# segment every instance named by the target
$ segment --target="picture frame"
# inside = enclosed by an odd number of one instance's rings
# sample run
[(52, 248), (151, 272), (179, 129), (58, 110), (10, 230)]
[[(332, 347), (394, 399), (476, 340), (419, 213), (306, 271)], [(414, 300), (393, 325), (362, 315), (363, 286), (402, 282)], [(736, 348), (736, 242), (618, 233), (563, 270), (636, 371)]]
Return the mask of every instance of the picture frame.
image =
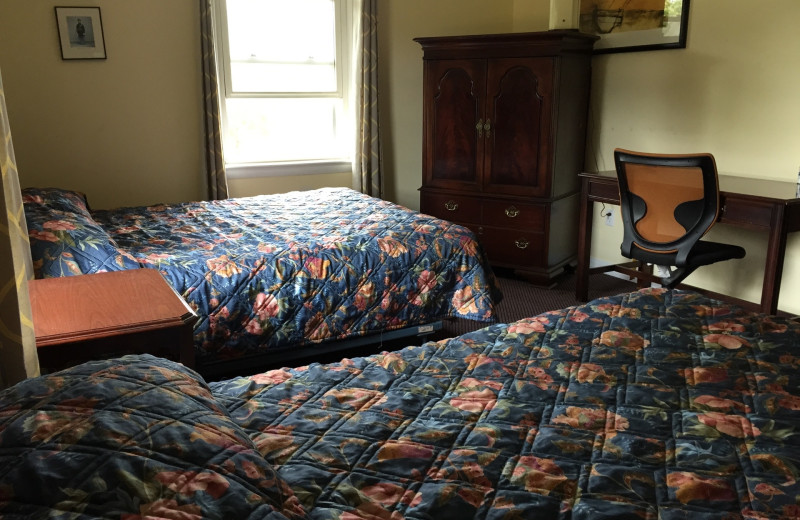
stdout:
[(690, 0), (580, 0), (580, 15), (579, 30), (583, 32), (600, 36), (594, 47), (594, 54), (685, 48), (688, 23)]
[(56, 6), (55, 10), (62, 60), (107, 59), (100, 7), (60, 7)]

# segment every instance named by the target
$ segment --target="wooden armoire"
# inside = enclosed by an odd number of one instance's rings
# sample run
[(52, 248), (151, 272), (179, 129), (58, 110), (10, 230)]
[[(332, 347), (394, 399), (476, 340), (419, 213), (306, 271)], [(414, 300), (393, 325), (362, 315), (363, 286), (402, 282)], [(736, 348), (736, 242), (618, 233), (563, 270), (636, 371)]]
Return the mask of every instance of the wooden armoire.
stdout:
[(548, 285), (576, 258), (579, 199), (579, 173), (583, 167), (590, 84), (592, 47), (597, 37), (569, 30), (555, 30), (546, 32), (423, 38), (414, 39), (422, 46), (424, 67), (423, 104), (423, 180), (420, 205), (421, 211), (468, 227), (476, 233), (493, 265), (510, 268), (536, 284)]

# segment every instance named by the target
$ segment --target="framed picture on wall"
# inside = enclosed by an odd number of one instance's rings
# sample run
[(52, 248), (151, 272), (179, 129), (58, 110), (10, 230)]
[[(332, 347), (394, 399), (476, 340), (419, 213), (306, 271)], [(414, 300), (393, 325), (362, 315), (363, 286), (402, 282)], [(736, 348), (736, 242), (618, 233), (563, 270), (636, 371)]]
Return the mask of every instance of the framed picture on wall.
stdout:
[(580, 31), (599, 36), (594, 48), (596, 53), (607, 53), (679, 48), (685, 48), (689, 9), (689, 0), (580, 0)]
[(55, 11), (61, 50), (62, 59), (66, 60), (81, 59), (106, 59), (106, 54), (101, 16), (99, 7), (55, 7)]

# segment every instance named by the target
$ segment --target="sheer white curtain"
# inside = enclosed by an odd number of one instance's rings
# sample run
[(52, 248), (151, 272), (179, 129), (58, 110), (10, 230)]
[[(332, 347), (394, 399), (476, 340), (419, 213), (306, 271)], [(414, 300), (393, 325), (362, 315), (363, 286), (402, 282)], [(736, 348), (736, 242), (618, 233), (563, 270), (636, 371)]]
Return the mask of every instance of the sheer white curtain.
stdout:
[(354, 0), (354, 75), (355, 79), (354, 100), (356, 111), (355, 119), (357, 134), (353, 168), (353, 188), (366, 194), (380, 198), (383, 194), (382, 164), (379, 126), (378, 85), (378, 47), (377, 0)]
[(0, 169), (2, 173), (2, 196), (0, 200), (0, 271), (0, 388), (8, 387), (26, 378), (39, 375), (39, 367), (28, 289), (28, 280), (32, 278), (33, 270), (26, 224), (6, 107), (2, 79), (0, 75)]

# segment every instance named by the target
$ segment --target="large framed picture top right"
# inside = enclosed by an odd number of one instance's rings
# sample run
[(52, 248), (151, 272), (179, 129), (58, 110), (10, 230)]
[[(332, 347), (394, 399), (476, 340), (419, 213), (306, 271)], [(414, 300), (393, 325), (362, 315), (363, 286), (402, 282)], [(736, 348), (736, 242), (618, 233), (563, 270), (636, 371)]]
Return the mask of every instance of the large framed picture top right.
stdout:
[(580, 0), (580, 31), (601, 37), (594, 46), (595, 53), (609, 53), (681, 48), (685, 48), (689, 9), (689, 0)]

